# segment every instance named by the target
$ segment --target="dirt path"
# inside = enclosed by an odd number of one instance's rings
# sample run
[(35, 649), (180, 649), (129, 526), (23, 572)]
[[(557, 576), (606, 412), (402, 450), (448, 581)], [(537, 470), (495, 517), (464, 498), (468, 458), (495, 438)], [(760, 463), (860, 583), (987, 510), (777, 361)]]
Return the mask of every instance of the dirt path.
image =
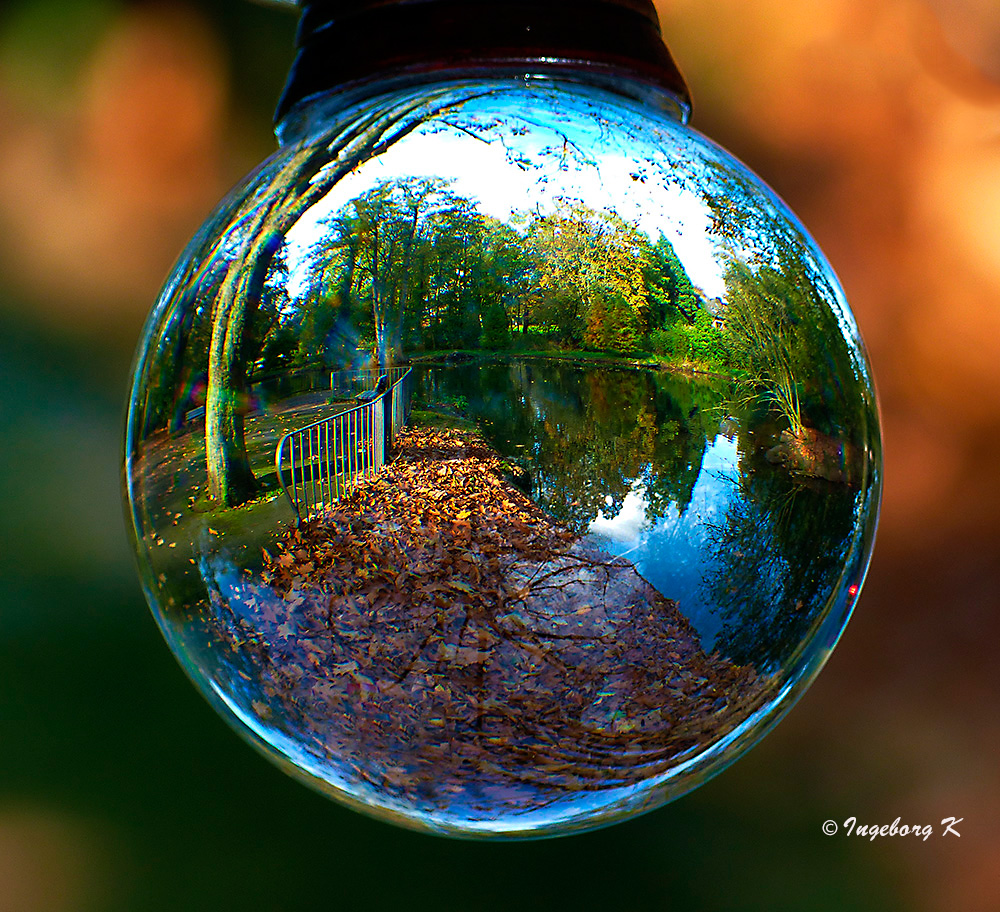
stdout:
[(307, 741), (316, 754), (392, 795), (434, 808), (460, 801), (472, 807), (530, 810), (561, 792), (626, 785), (667, 770), (681, 753), (714, 740), (739, 723), (758, 704), (762, 689), (753, 670), (703, 653), (695, 631), (672, 603), (643, 579), (629, 562), (581, 543), (505, 479), (503, 463), (479, 436), (458, 431), (421, 429), (404, 431), (397, 460), (325, 515), (289, 532), (265, 572), (264, 586), (247, 584), (241, 617), (220, 611), (221, 633), (234, 649), (255, 654), (265, 672), (260, 709), (287, 732)]

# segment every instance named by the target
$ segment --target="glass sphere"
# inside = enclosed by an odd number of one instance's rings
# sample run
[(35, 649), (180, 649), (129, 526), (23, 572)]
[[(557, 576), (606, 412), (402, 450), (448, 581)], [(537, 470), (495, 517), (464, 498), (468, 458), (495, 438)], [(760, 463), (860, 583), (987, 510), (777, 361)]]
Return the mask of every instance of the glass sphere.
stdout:
[(282, 147), (225, 200), (184, 252), (150, 317), (137, 357), (125, 442), (125, 487), (146, 596), (171, 648), (204, 695), (235, 728), (283, 768), (340, 801), (410, 827), (477, 837), (548, 835), (595, 827), (656, 807), (704, 782), (759, 739), (787, 710), (823, 665), (849, 617), (869, 561), (879, 503), (881, 451), (873, 381), (855, 323), (828, 263), (785, 205), (738, 161), (683, 123), (670, 99), (631, 84), (595, 85), (570, 77), (483, 74), (418, 85), (385, 84), (364, 96), (321, 98), (301, 116)]

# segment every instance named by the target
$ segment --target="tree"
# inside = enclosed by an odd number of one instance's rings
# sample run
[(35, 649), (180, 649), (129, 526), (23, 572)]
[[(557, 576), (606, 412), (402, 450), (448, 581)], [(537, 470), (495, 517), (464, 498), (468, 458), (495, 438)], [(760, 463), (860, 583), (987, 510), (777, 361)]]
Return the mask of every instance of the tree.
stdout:
[(738, 383), (738, 396), (744, 404), (752, 403), (761, 393), (787, 421), (792, 434), (800, 437), (803, 427), (798, 380), (801, 340), (797, 328), (801, 317), (795, 313), (802, 308), (801, 289), (789, 284), (784, 275), (769, 267), (761, 267), (754, 272), (741, 260), (733, 260), (725, 276), (728, 299), (726, 326), (734, 358), (743, 373)]
[(509, 348), (511, 343), (511, 337), (507, 314), (500, 302), (494, 300), (488, 304), (482, 316), (482, 334), (480, 342), (482, 347), (487, 349), (498, 350)]
[(729, 265), (725, 276), (728, 302), (725, 311), (725, 332), (739, 376), (736, 395), (737, 405), (765, 402), (784, 416), (795, 439), (800, 438), (806, 424), (826, 434), (851, 439), (860, 447), (868, 429), (875, 425), (875, 409), (866, 362), (855, 325), (821, 255), (793, 220), (743, 172), (717, 162), (706, 169), (703, 197), (712, 215), (712, 229), (724, 246)]
[(429, 229), (430, 215), (445, 195), (443, 181), (426, 179), (382, 182), (354, 201), (358, 241), (357, 270), (359, 274), (358, 283), (370, 304), (374, 339), (374, 357), (381, 370), (401, 356), (403, 328), (406, 312), (420, 279), (415, 275), (421, 243)]
[(206, 404), (206, 457), (209, 497), (222, 506), (235, 506), (253, 495), (257, 487), (246, 450), (244, 422), (239, 406), (239, 394), (247, 383), (244, 356), (245, 333), (259, 306), (268, 269), (292, 226), (345, 175), (361, 162), (390, 147), (432, 115), (464, 103), (482, 93), (467, 89), (443, 88), (416, 101), (407, 100), (362, 116), (324, 143), (303, 144), (276, 158), (254, 176), (244, 189), (240, 203), (229, 210), (212, 245), (199, 260), (210, 265), (224, 260), (224, 272), (213, 304)]
[(584, 343), (593, 348), (628, 350), (636, 347), (648, 326), (649, 304), (640, 255), (645, 237), (614, 213), (594, 210), (577, 201), (565, 200), (554, 215), (536, 215), (528, 229), (528, 244), (536, 263), (534, 322), (550, 328), (565, 342)]
[(662, 233), (654, 244), (644, 243), (643, 248), (643, 274), (648, 292), (651, 314), (650, 318), (651, 324), (658, 328), (671, 325), (679, 318), (692, 325), (700, 308), (699, 298), (669, 239)]

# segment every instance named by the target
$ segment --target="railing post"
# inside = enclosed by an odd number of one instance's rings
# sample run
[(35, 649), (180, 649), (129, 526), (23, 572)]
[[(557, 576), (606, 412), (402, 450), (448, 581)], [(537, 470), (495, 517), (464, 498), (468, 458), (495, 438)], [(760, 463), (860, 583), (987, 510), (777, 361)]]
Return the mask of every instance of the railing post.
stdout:
[(392, 405), (395, 395), (395, 389), (391, 385), (382, 398), (382, 438), (383, 453), (387, 456), (392, 452), (393, 447), (392, 430), (392, 413), (393, 415)]

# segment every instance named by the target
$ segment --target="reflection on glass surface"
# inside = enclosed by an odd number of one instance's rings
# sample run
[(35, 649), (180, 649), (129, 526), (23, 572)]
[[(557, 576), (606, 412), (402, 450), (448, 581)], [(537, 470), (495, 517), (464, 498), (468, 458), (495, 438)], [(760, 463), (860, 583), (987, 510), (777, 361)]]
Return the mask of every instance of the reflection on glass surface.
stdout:
[(169, 642), (214, 704), (257, 745), (322, 791), (405, 824), (469, 835), (530, 835), (592, 827), (655, 806), (696, 786), (760, 737), (817, 673), (844, 626), (867, 568), (879, 499), (881, 454), (871, 377), (854, 322), (827, 263), (786, 208), (733, 158), (656, 108), (600, 89), (541, 78), (476, 80), (391, 92), (359, 104), (274, 156), (225, 202), (186, 251), (153, 311), (138, 362), (126, 440), (126, 483), (148, 595)]

